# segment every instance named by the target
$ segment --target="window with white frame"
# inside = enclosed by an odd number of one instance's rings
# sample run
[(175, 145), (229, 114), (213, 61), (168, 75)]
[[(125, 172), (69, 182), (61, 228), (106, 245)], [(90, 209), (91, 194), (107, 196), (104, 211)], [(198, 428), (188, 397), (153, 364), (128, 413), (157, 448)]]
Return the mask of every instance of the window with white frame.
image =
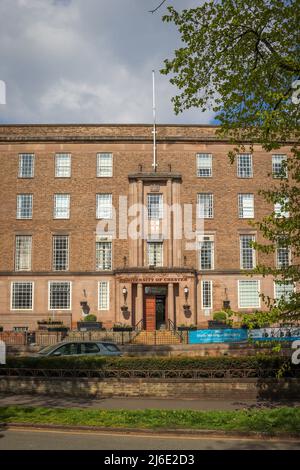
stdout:
[(69, 268), (69, 235), (53, 235), (53, 271), (67, 271)]
[(295, 291), (295, 287), (293, 282), (286, 282), (282, 283), (279, 281), (274, 281), (274, 291), (275, 299), (277, 302), (282, 301), (289, 301), (291, 296), (294, 292)]
[(274, 154), (276, 155), (272, 155), (272, 172), (273, 178), (287, 178), (287, 169), (286, 165), (287, 157), (286, 155), (278, 154)]
[(210, 270), (214, 269), (214, 238), (211, 234), (210, 236), (203, 236), (199, 242), (198, 248), (199, 252), (199, 269), (204, 270)]
[(239, 218), (254, 218), (254, 195), (252, 194), (239, 194), (238, 196), (238, 200)]
[(32, 219), (33, 198), (32, 194), (21, 194), (17, 195), (17, 219)]
[(275, 217), (280, 218), (288, 218), (289, 216), (289, 212), (288, 208), (289, 200), (288, 198), (283, 198), (283, 200), (274, 204), (274, 207)]
[(253, 177), (253, 172), (252, 155), (250, 154), (241, 154), (237, 155), (237, 173), (238, 177), (243, 178), (249, 178)]
[(197, 196), (198, 217), (198, 218), (205, 219), (213, 218), (213, 194), (211, 193), (199, 193)]
[(200, 177), (211, 177), (212, 175), (212, 154), (200, 153), (196, 155), (197, 161), (197, 176)]
[(163, 266), (163, 244), (162, 242), (158, 242), (148, 241), (147, 245), (148, 257), (148, 265), (150, 266), (154, 266), (159, 267)]
[(291, 255), (290, 248), (285, 246), (278, 246), (276, 250), (276, 265), (278, 269), (286, 268), (290, 265), (291, 261)]
[(100, 281), (98, 284), (98, 309), (101, 310), (109, 310), (109, 281)]
[(19, 157), (19, 175), (17, 175), (21, 178), (33, 178), (34, 176), (34, 154), (20, 154)]
[(161, 194), (148, 194), (147, 198), (148, 200), (148, 219), (157, 220), (162, 219), (163, 217), (163, 195)]
[(11, 310), (33, 310), (33, 282), (21, 281), (16, 282), (12, 282), (11, 287), (12, 291), (11, 292)]
[(202, 280), (202, 309), (212, 309), (212, 281), (208, 280), (204, 280), (203, 282)]
[(57, 219), (69, 219), (70, 217), (70, 195), (68, 194), (55, 194), (54, 197), (54, 218)]
[(112, 241), (106, 239), (102, 237), (97, 237), (96, 242), (96, 270), (102, 271), (105, 270), (111, 270), (112, 268)]
[(238, 288), (239, 308), (260, 308), (260, 284), (259, 280), (238, 280)]
[(112, 194), (111, 194), (105, 193), (107, 194), (97, 194), (96, 201), (96, 215), (97, 219), (112, 219)]
[(241, 269), (253, 269), (255, 266), (255, 251), (253, 247), (251, 245), (252, 242), (255, 242), (255, 235), (240, 235), (240, 261)]
[(71, 306), (71, 281), (49, 281), (49, 310), (70, 310)]
[(31, 271), (32, 247), (32, 236), (26, 235), (17, 235), (15, 241), (15, 271)]
[(112, 153), (98, 153), (97, 156), (97, 177), (112, 177), (113, 175), (113, 157)]
[(67, 153), (57, 153), (55, 156), (55, 176), (58, 178), (70, 178), (71, 176), (71, 154)]

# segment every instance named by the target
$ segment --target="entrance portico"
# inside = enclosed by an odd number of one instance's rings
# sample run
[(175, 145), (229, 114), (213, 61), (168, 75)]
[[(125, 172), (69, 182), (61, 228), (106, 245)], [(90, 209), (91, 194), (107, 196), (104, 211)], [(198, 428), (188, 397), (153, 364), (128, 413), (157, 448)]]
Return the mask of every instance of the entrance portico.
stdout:
[[(137, 274), (128, 272), (117, 276), (116, 292), (119, 292), (119, 300), (117, 310), (119, 313), (116, 317), (116, 322), (125, 323), (150, 331), (166, 328), (172, 328), (174, 325), (196, 323), (195, 292), (195, 272), (187, 271), (182, 273), (151, 272)], [(129, 315), (125, 319), (122, 308), (124, 301), (122, 293), (124, 288), (127, 290), (128, 294), (127, 298), (128, 310)], [(187, 302), (189, 305), (189, 309), (185, 309)], [(185, 292), (185, 291), (188, 291), (188, 299)]]

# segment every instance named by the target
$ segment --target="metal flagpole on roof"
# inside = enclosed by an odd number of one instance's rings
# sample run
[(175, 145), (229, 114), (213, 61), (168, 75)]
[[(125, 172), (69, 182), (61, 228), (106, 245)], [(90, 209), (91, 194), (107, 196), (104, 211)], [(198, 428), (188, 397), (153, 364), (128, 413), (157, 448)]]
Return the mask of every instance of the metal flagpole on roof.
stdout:
[(153, 132), (152, 130), (153, 136), (153, 164), (152, 164), (154, 172), (156, 172), (157, 166), (156, 144), (156, 112), (155, 93), (155, 72), (156, 71), (152, 70), (153, 94)]

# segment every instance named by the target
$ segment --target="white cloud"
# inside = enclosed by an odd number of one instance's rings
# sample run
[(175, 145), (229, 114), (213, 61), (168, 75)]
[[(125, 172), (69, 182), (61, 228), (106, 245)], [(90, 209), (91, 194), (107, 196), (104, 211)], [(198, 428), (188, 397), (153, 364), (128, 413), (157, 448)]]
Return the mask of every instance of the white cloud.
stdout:
[[(154, 15), (147, 13), (155, 5), (155, 0), (43, 0), (0, 0), (0, 51), (1, 79), (7, 83), (7, 105), (0, 108), (0, 122), (152, 122), (152, 94), (151, 69), (156, 68), (158, 122), (186, 122), (207, 123), (214, 117), (212, 112), (202, 114), (197, 110), (192, 110), (176, 117), (172, 109), (171, 96), (177, 92), (169, 83), (168, 78), (159, 74), (164, 58), (171, 57), (179, 42), (176, 30), (172, 25), (161, 23), (162, 11)], [(194, 0), (172, 0), (173, 4), (183, 7), (199, 3)]]

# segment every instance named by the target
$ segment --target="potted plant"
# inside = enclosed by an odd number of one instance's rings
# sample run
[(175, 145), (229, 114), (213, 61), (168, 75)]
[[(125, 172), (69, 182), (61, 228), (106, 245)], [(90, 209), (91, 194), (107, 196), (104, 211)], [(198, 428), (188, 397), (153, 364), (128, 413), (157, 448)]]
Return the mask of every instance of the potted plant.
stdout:
[(119, 323), (120, 324), (114, 324), (113, 329), (114, 332), (133, 331), (133, 327), (132, 326), (127, 324), (123, 324)]
[(184, 324), (182, 324), (177, 327), (178, 332), (179, 331), (185, 331), (196, 330), (197, 328), (197, 326), (193, 324), (188, 325)]
[(208, 323), (209, 328), (217, 329), (226, 328), (231, 328), (232, 326), (232, 320), (229, 318), (232, 316), (232, 312), (228, 311), (218, 311), (220, 312), (215, 312), (213, 315), (213, 320), (209, 320)]
[(96, 315), (92, 314), (88, 314), (90, 315), (86, 315), (82, 321), (78, 322), (77, 323), (77, 327), (79, 331), (83, 331), (100, 330), (102, 329), (102, 322), (98, 322), (97, 319)]

